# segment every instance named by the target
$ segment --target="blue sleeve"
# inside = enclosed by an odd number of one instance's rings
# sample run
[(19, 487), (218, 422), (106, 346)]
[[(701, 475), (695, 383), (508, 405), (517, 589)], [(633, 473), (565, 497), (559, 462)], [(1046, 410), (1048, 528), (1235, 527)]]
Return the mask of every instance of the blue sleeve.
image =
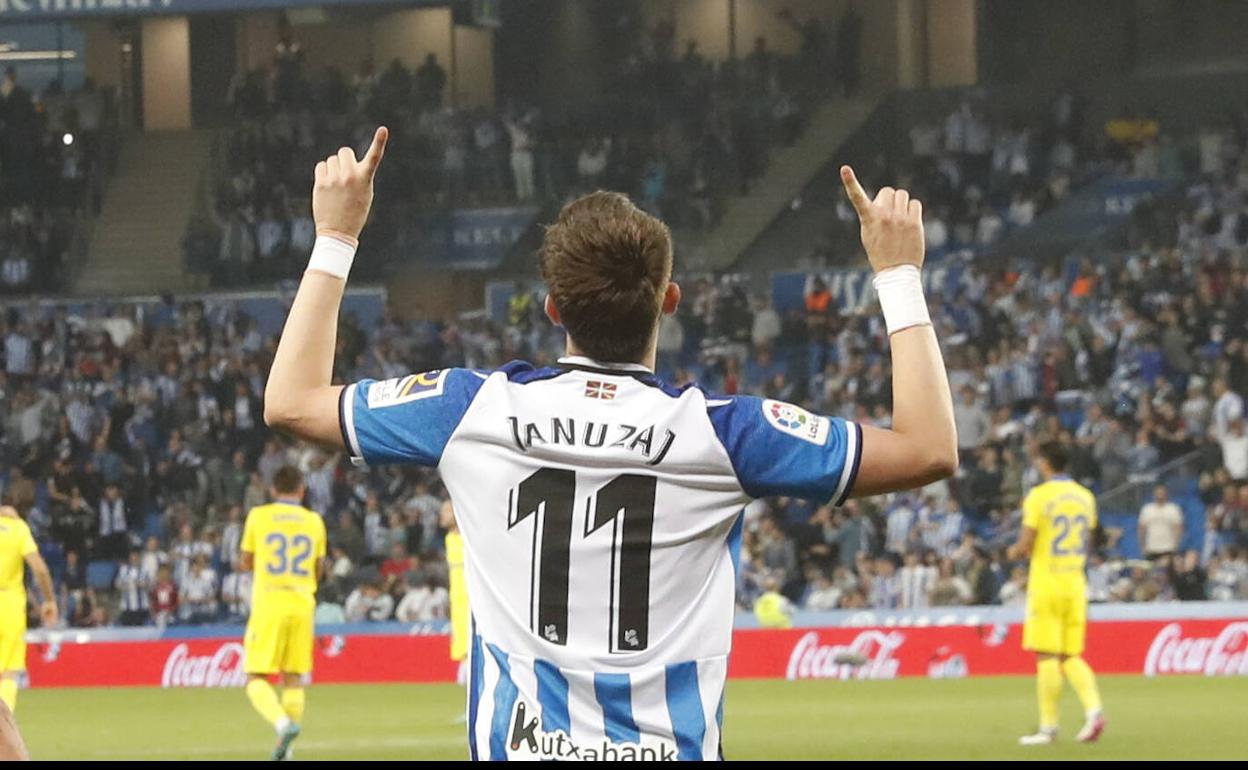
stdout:
[(344, 441), (353, 456), (369, 464), (408, 463), (433, 467), (438, 465), (446, 445), (484, 382), (485, 375), (462, 369), (446, 369), (381, 381), (365, 380), (345, 387), (340, 398), (340, 420)]
[(857, 424), (840, 419), (819, 416), (793, 405), (768, 399), (740, 396), (719, 400), (708, 400), (708, 413), (718, 438), (727, 451), (735, 473), (744, 491), (752, 497), (788, 496), (841, 506), (849, 497), (858, 471), (862, 441), (862, 430)]

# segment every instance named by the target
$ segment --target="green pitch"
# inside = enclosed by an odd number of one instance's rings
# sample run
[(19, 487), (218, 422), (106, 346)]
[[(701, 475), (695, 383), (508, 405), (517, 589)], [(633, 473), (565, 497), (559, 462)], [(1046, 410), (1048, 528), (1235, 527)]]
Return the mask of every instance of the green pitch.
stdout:
[[(1248, 678), (1169, 677), (1165, 678), (1101, 677), (1110, 727), (1099, 745), (1083, 746), (1072, 742), (1082, 717), (1072, 692), (1063, 697), (1063, 740), (1055, 747), (1022, 749), (1015, 745), (1016, 737), (1034, 727), (1033, 679), (1018, 677), (959, 680), (912, 679), (886, 682), (731, 682), (725, 720), (725, 751), (728, 758), (846, 758), (1243, 759), (1248, 752), (1243, 733), (1244, 704), (1248, 701)], [(241, 690), (167, 690), (131, 689), (27, 690), (20, 697), (18, 718), (36, 759), (266, 759), (273, 742), (273, 732), (251, 711)], [(296, 744), (296, 759), (461, 759), (467, 756), (463, 724), (456, 722), (463, 705), (462, 689), (448, 685), (373, 685), (311, 687), (303, 734)]]

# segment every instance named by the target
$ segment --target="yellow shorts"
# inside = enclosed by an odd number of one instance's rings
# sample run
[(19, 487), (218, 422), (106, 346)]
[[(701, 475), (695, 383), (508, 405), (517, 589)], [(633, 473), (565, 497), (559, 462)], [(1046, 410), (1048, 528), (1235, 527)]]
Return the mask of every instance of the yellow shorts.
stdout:
[(458, 611), (452, 606), (451, 616), (450, 651), (450, 657), (452, 661), (462, 661), (467, 657), (470, 633), (468, 614), (466, 609)]
[(1085, 596), (1076, 594), (1050, 594), (1036, 595), (1028, 594), (1023, 634), (1023, 649), (1036, 652), (1056, 655), (1075, 656), (1082, 654), (1085, 645), (1087, 618), (1087, 600)]
[(11, 606), (0, 611), (0, 672), (18, 672), (26, 670), (26, 658), (27, 648), (25, 638), (27, 627), (24, 600), (20, 607)]
[(268, 675), (283, 673), (306, 675), (312, 671), (314, 636), (314, 613), (310, 610), (305, 612), (253, 612), (247, 624), (244, 643), (244, 670), (247, 674)]

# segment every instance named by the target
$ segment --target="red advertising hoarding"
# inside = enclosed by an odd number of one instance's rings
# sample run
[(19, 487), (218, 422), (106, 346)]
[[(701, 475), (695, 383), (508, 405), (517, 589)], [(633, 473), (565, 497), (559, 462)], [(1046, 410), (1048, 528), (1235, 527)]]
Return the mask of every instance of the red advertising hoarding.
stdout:
[[(729, 675), (734, 678), (891, 678), (903, 676), (950, 677), (1032, 673), (1034, 658), (1020, 648), (1021, 626), (1016, 624), (907, 627), (836, 627), (736, 631)], [(241, 641), (217, 638), (176, 640), (72, 642), (31, 644), (28, 661), (31, 684), (37, 687), (111, 686), (219, 687), (243, 685)], [(1238, 618), (1092, 622), (1089, 630), (1086, 658), (1097, 671), (1106, 673), (1248, 675), (1248, 619)], [(318, 636), (313, 679), (319, 683), (454, 682), (457, 666), (448, 659), (449, 645), (446, 635), (351, 635)]]
[[(244, 686), (242, 640), (212, 638), (138, 641), (110, 641), (28, 645), (28, 673), (32, 687), (123, 686), (208, 687)], [(449, 638), (444, 635), (372, 635), (318, 636), (315, 647), (313, 681), (321, 683), (444, 682), (454, 681), (458, 666), (449, 660)]]
[[(950, 677), (1033, 673), (1035, 656), (1021, 649), (1022, 625), (1002, 625), (889, 628), (808, 628), (785, 630), (737, 630), (728, 675), (737, 678), (892, 678), (904, 676)], [(1107, 621), (1090, 624), (1085, 657), (1097, 672), (1153, 675), (1179, 673), (1215, 675), (1248, 675), (1248, 619), (1187, 620)], [(838, 662), (853, 659), (854, 664)]]

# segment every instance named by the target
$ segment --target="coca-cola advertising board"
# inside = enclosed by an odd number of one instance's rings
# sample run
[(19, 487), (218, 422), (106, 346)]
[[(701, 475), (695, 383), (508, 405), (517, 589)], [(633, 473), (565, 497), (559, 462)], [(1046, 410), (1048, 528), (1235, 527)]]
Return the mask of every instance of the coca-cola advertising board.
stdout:
[[(922, 676), (937, 678), (1033, 673), (1034, 655), (1021, 649), (1022, 626), (1018, 624), (869, 628), (806, 628), (786, 630), (737, 630), (728, 675), (739, 678), (835, 679)], [(1090, 624), (1085, 657), (1097, 672), (1155, 675), (1173, 674), (1248, 675), (1248, 619), (1185, 619), (1181, 620), (1109, 621)]]
[[(103, 686), (226, 687), (242, 686), (246, 683), (241, 639), (208, 638), (204, 639), (166, 639), (145, 641), (47, 642), (28, 645), (28, 676), (33, 687)], [(449, 638), (444, 635), (327, 635), (316, 638), (312, 681), (323, 683), (440, 682), (455, 680), (458, 665), (449, 660)]]
[[(728, 675), (734, 678), (808, 679), (889, 678), (912, 676), (940, 678), (1033, 673), (1034, 657), (1021, 649), (1021, 626), (1014, 622), (977, 625), (889, 627), (813, 627), (782, 630), (737, 629)], [(31, 684), (35, 687), (107, 686), (234, 687), (245, 684), (241, 641), (229, 638), (92, 641), (69, 639), (31, 643), (27, 660)], [(1085, 657), (1098, 672), (1155, 675), (1248, 675), (1248, 617), (1101, 621), (1090, 624)], [(445, 635), (331, 634), (317, 637), (313, 681), (325, 683), (448, 682), (455, 680), (457, 666), (449, 660), (449, 641)]]

